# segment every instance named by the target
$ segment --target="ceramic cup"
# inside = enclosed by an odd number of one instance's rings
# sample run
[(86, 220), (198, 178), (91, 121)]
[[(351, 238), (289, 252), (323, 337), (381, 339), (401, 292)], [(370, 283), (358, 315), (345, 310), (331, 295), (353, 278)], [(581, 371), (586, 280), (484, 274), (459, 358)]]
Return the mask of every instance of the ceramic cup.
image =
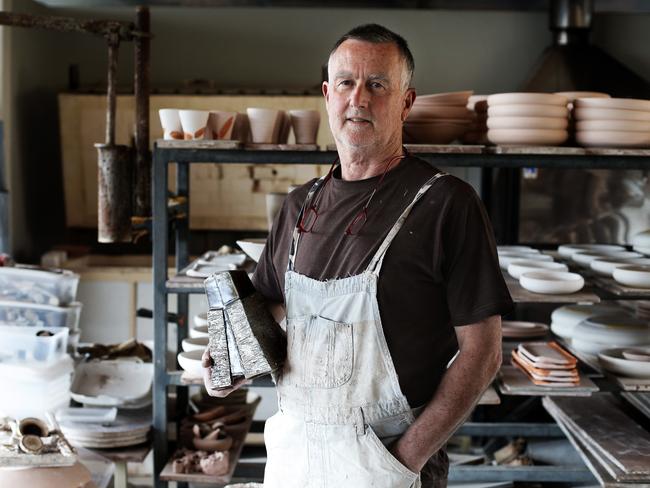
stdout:
[(179, 115), (179, 110), (175, 109), (160, 109), (159, 114), (163, 131), (163, 138), (166, 140), (171, 140), (175, 139), (180, 140), (184, 139), (183, 131)]
[(287, 144), (292, 124), (291, 123), (291, 118), (289, 113), (285, 111), (281, 111), (281, 120), (277, 142), (280, 144)]
[(210, 111), (208, 122), (208, 127), (211, 132), (211, 138), (215, 140), (230, 140), (232, 137), (234, 127), (237, 114), (236, 112), (215, 111)]
[(279, 132), (282, 119), (281, 111), (275, 109), (259, 108), (247, 108), (247, 113), (249, 121), (253, 143), (265, 143), (269, 144), (276, 143), (279, 136)]
[(289, 111), (296, 141), (297, 144), (315, 144), (317, 136), (320, 120), (320, 113), (315, 110), (293, 110)]
[(210, 112), (203, 110), (179, 110), (179, 114), (182, 128), (184, 133), (184, 139), (187, 140), (210, 139), (211, 137), (210, 131), (206, 130)]
[(273, 225), (274, 220), (277, 214), (280, 210), (287, 195), (287, 193), (276, 193), (266, 193), (266, 210), (267, 222), (269, 230), (271, 230)]

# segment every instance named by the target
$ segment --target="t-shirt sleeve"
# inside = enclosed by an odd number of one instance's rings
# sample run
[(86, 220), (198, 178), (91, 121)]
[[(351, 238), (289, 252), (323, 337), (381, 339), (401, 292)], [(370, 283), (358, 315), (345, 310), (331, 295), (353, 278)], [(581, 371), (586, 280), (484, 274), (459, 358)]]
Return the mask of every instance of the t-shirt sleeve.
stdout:
[(513, 309), (513, 303), (499, 266), (493, 230), (486, 211), (479, 197), (469, 185), (463, 183), (451, 198), (442, 229), (443, 250), (441, 267), (446, 286), (447, 302), (452, 326), (459, 326), (473, 324), (494, 315), (505, 315)]
[(279, 221), (283, 220), (281, 215), (285, 210), (286, 204), (283, 207), (276, 217), (272, 230), (269, 234), (268, 238), (251, 280), (255, 288), (267, 301), (276, 302), (284, 302), (284, 297), (281, 284), (277, 273), (276, 263), (277, 253), (276, 251), (280, 240), (278, 233), (282, 230)]

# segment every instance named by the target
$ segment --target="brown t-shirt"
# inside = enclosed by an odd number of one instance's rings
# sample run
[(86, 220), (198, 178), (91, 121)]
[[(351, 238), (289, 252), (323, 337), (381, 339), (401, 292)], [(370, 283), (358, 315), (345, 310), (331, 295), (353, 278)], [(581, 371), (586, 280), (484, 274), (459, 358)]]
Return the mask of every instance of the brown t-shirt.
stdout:
[[(384, 332), (402, 389), (412, 407), (423, 405), (431, 399), (449, 362), (458, 349), (454, 327), (474, 323), (493, 315), (508, 313), (513, 305), (499, 267), (492, 229), (482, 203), (470, 185), (450, 175), (437, 180), (414, 207), (387, 252), (378, 281), (378, 302)], [(363, 272), (393, 225), (423, 184), (439, 170), (420, 158), (408, 157), (386, 174), (368, 209), (368, 220), (358, 235), (345, 235), (346, 228), (363, 207), (380, 176), (358, 181), (342, 181), (339, 168), (332, 179), (322, 188), (318, 206), (319, 217), (311, 233), (302, 233), (295, 263), (295, 271), (321, 281), (355, 275)], [(301, 207), (315, 179), (290, 193), (277, 217), (253, 278), (256, 289), (269, 300), (284, 303), (284, 280), (292, 234)]]

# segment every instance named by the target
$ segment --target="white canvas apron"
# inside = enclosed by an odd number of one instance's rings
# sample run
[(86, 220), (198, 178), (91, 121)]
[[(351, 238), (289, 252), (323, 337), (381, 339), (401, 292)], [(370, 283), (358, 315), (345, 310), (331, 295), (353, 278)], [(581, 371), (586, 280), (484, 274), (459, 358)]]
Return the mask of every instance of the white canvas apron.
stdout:
[[(285, 280), (288, 348), (287, 361), (277, 380), (279, 412), (267, 420), (264, 433), (267, 455), (264, 488), (407, 488), (420, 486), (420, 476), (400, 463), (385, 446), (400, 437), (414, 420), (414, 414), (400, 388), (394, 365), (388, 349), (381, 322), (377, 298), (378, 278), (386, 252), (414, 205), (443, 173), (438, 173), (425, 183), (391, 229), (365, 271), (359, 275), (327, 281), (315, 280), (293, 271), (300, 234), (295, 228)], [(322, 183), (323, 178), (314, 184), (299, 216), (298, 223)]]

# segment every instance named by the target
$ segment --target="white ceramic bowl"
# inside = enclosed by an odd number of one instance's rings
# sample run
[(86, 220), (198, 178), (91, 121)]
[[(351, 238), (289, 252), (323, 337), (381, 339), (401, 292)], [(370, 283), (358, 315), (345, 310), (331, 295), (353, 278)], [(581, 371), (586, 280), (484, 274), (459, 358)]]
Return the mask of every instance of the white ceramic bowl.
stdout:
[(608, 371), (620, 376), (646, 379), (650, 379), (650, 362), (646, 361), (638, 361), (626, 359), (622, 355), (623, 349), (619, 348), (611, 348), (600, 352), (597, 356), (602, 367)]
[(571, 338), (571, 346), (577, 351), (588, 354), (593, 356), (597, 356), (600, 352), (607, 349), (611, 347), (611, 344), (608, 344), (591, 341), (582, 340), (582, 339)]
[(627, 265), (616, 268), (613, 272), (612, 275), (615, 281), (626, 286), (637, 288), (650, 288), (650, 265)]
[(646, 321), (627, 315), (617, 315), (597, 315), (584, 320), (577, 324), (573, 330), (572, 335), (573, 339), (609, 344), (611, 346), (633, 346), (639, 344), (645, 344), (650, 342), (650, 328)]
[(606, 304), (596, 304), (592, 305), (584, 304), (572, 304), (559, 307), (552, 312), (550, 320), (554, 323), (559, 323), (572, 327), (584, 320), (597, 315), (610, 315), (614, 314), (623, 315), (629, 315), (626, 311), (619, 306)]
[(641, 258), (644, 256), (638, 252), (628, 251), (600, 251), (598, 252), (577, 252), (570, 256), (572, 260), (584, 267), (590, 267), (590, 263), (595, 260), (612, 258), (621, 259), (632, 259)]
[(602, 259), (598, 259), (591, 261), (590, 265), (591, 269), (601, 275), (611, 277), (615, 269), (622, 266), (631, 265), (650, 265), (650, 258), (636, 258), (625, 260), (617, 258), (604, 258)]
[(497, 246), (497, 250), (498, 254), (505, 253), (513, 253), (534, 254), (539, 254), (540, 251), (531, 247), (527, 246), (511, 245), (506, 245), (502, 246)]
[(208, 322), (207, 317), (207, 312), (201, 312), (193, 317), (194, 326), (207, 326)]
[(566, 107), (568, 100), (566, 97), (559, 95), (544, 93), (514, 92), (516, 93), (501, 93), (488, 96), (488, 106), (505, 105), (529, 104), (550, 105), (556, 105)]
[(650, 362), (650, 349), (644, 348), (632, 348), (628, 349), (623, 349), (622, 354), (623, 358), (629, 360), (633, 361), (637, 361)]
[(182, 341), (182, 347), (183, 351), (205, 350), (208, 346), (209, 338), (205, 336), (200, 336), (202, 337), (187, 338)]
[(178, 362), (182, 369), (188, 372), (193, 376), (201, 377), (203, 373), (202, 372), (203, 369), (201, 363), (201, 359), (203, 352), (202, 350), (194, 350), (192, 351), (185, 351), (178, 354)]
[(633, 248), (633, 250), (641, 253), (646, 256), (650, 256), (650, 246), (647, 247), (643, 246), (634, 245)]
[(551, 330), (555, 335), (560, 337), (570, 342), (574, 325), (568, 325), (563, 323), (553, 322), (550, 325)]
[(519, 281), (522, 287), (531, 292), (543, 294), (568, 294), (576, 292), (580, 290), (584, 287), (584, 280), (581, 275), (574, 273), (555, 271), (530, 271), (522, 274)]
[(632, 245), (650, 249), (650, 229), (638, 233), (633, 236), (631, 240)]
[(558, 251), (560, 255), (568, 257), (575, 253), (580, 252), (592, 252), (596, 253), (621, 251), (625, 251), (624, 247), (619, 245), (603, 244), (566, 244), (558, 247)]
[(532, 117), (567, 118), (569, 115), (569, 109), (565, 106), (532, 104), (509, 104), (505, 105), (489, 106), (488, 111), (488, 117), (498, 117), (502, 116), (509, 117)]
[(568, 119), (565, 117), (552, 118), (554, 117), (519, 117), (497, 116), (492, 116), (488, 118), (486, 126), (490, 129), (538, 129), (565, 130), (568, 126)]
[(540, 254), (526, 253), (520, 253), (502, 252), (498, 257), (500, 266), (503, 270), (507, 270), (509, 265), (514, 261), (523, 259), (537, 261), (543, 261), (552, 262), (553, 258), (549, 255), (538, 253)]
[(189, 334), (191, 338), (205, 337), (209, 337), (208, 330), (208, 326), (206, 325), (199, 325), (201, 326), (196, 326), (192, 328), (189, 330)]
[(524, 259), (512, 261), (508, 267), (508, 274), (518, 280), (523, 273), (530, 271), (548, 270), (559, 271), (568, 271), (568, 267), (564, 264), (550, 261), (539, 261)]
[(266, 244), (266, 239), (261, 238), (257, 239), (245, 239), (237, 241), (237, 245), (252, 259), (256, 262), (258, 262), (260, 258)]

